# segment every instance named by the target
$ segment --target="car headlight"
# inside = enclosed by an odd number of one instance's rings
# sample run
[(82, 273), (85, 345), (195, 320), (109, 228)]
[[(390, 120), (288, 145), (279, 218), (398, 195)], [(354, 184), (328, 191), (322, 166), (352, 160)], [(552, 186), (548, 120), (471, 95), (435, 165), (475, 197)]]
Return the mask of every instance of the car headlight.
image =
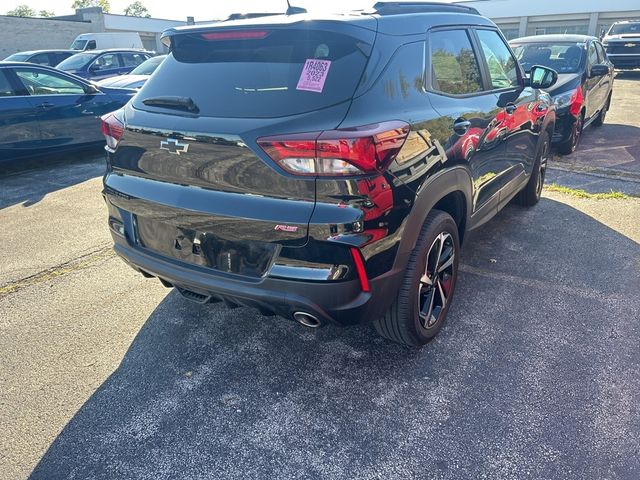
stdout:
[(553, 98), (554, 104), (555, 104), (557, 108), (561, 108), (569, 106), (571, 104), (575, 91), (576, 90), (572, 90), (558, 95)]

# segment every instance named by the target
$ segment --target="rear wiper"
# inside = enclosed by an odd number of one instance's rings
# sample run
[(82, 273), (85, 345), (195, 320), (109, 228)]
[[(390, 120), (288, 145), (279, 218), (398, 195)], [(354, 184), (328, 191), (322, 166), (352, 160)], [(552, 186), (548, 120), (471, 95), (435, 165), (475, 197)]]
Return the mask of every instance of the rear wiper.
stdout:
[(187, 111), (193, 113), (199, 113), (199, 109), (192, 99), (189, 97), (167, 96), (157, 97), (147, 98), (141, 102), (148, 106), (154, 106)]

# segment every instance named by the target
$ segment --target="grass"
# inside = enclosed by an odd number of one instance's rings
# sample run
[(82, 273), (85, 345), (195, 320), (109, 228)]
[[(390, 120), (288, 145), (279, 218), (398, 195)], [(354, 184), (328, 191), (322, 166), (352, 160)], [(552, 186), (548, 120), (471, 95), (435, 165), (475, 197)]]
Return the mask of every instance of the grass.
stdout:
[(619, 191), (614, 191), (599, 193), (590, 193), (581, 189), (575, 189), (558, 185), (554, 183), (544, 187), (548, 191), (566, 194), (580, 198), (588, 199), (601, 200), (617, 199), (626, 200), (630, 199), (631, 197)]

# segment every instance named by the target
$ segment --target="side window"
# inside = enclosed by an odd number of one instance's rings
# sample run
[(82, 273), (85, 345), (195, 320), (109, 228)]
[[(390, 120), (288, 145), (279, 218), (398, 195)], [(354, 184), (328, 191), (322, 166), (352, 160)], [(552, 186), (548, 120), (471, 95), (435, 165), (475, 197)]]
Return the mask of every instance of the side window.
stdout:
[(85, 49), (86, 50), (95, 50), (97, 45), (95, 40), (90, 40), (87, 45)]
[(592, 41), (589, 45), (588, 52), (589, 66), (591, 66), (595, 65), (599, 63), (598, 58), (598, 56), (595, 45)]
[(499, 89), (512, 87), (520, 84), (517, 61), (513, 56), (505, 43), (498, 33), (492, 30), (484, 30), (480, 29), (476, 31), (486, 60), (493, 89)]
[(106, 54), (102, 55), (95, 60), (94, 65), (96, 70), (107, 70), (121, 68), (119, 63), (117, 54), (113, 54)]
[(607, 57), (603, 47), (600, 43), (596, 42), (595, 41), (596, 48), (598, 55), (598, 63), (602, 64), (606, 62)]
[(431, 81), (433, 89), (444, 93), (457, 95), (474, 93), (482, 90), (482, 83), (477, 59), (467, 32), (463, 30), (433, 31), (429, 36), (429, 40), (431, 64)]
[(146, 57), (141, 54), (137, 54), (123, 53), (121, 57), (123, 61), (123, 67), (135, 67), (139, 65), (145, 61)]
[(43, 95), (79, 95), (85, 93), (83, 86), (63, 76), (46, 71), (26, 69), (16, 69), (15, 72), (28, 91), (30, 95), (38, 96)]
[(42, 65), (49, 65), (49, 57), (47, 53), (42, 53), (40, 54), (34, 55), (29, 61), (29, 63), (37, 64)]
[(0, 97), (14, 96), (15, 92), (5, 73), (3, 69), (0, 69)]
[(63, 53), (54, 53), (52, 61), (53, 61), (52, 66), (56, 66), (70, 56), (70, 55)]

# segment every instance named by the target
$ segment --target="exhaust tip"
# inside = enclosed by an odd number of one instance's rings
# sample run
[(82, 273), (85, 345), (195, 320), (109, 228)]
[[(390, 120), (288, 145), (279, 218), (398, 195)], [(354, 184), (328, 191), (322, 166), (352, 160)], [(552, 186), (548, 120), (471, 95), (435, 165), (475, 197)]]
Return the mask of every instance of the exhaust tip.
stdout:
[(311, 328), (319, 328), (322, 324), (320, 320), (315, 316), (311, 314), (304, 312), (294, 312), (293, 317), (297, 322), (306, 327)]

